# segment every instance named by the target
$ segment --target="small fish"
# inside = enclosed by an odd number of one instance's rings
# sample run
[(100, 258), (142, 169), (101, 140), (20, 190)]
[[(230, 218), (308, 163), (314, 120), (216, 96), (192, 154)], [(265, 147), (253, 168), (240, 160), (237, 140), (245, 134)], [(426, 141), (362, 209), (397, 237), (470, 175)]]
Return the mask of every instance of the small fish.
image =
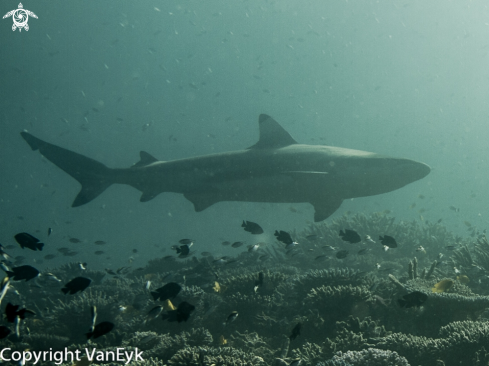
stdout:
[(353, 230), (346, 229), (343, 231), (344, 230), (340, 230), (339, 235), (342, 239), (344, 241), (346, 241), (352, 244), (358, 243), (361, 241), (361, 237), (360, 236), (357, 232)]
[(158, 305), (158, 306), (153, 307), (148, 313), (148, 317), (153, 318), (155, 318), (159, 316), (163, 310), (163, 306)]
[(415, 291), (408, 294), (404, 295), (402, 299), (398, 299), (398, 302), (401, 308), (402, 307), (409, 308), (414, 307), (418, 307), (422, 305), (428, 298), (428, 296), (427, 295), (423, 293), (418, 291)]
[(92, 305), (90, 308), (91, 312), (92, 324), (90, 331), (92, 332), (94, 331), (97, 317), (97, 309), (95, 305)]
[(458, 270), (455, 266), (454, 269), (455, 274), (460, 274), (461, 272), (462, 271)]
[(425, 254), (426, 254), (426, 251), (424, 247), (422, 246), (420, 246), (416, 248), (417, 253), (418, 252), (421, 252)]
[(241, 227), (243, 227), (245, 231), (252, 233), (250, 234), (258, 235), (263, 233), (264, 232), (262, 228), (256, 223), (249, 221), (243, 221)]
[(365, 235), (365, 239), (364, 237), (365, 242), (367, 242), (371, 244), (376, 244), (376, 243), (369, 235)]
[(23, 280), (28, 281), (38, 276), (40, 273), (37, 269), (29, 265), (23, 265), (25, 266), (13, 267), (10, 271), (6, 271), (8, 277), (16, 281), (18, 281)]
[(219, 339), (219, 345), (221, 345), (222, 346), (227, 344), (227, 340), (225, 339), (223, 335), (221, 335)]
[(291, 237), (290, 234), (284, 231), (278, 231), (276, 230), (274, 234), (274, 235), (277, 239), (279, 241), (287, 245), (290, 245), (294, 243), (294, 242)]
[(27, 317), (31, 317), (36, 315), (37, 314), (33, 311), (25, 308), (19, 310), (20, 305), (14, 305), (9, 302), (6, 307), (5, 311), (6, 319), (9, 322), (14, 323), (16, 317), (19, 317), (20, 319), (24, 319)]
[(178, 294), (182, 288), (180, 285), (174, 282), (169, 282), (171, 283), (168, 283), (162, 287), (157, 289), (153, 292), (150, 293), (155, 301), (159, 300), (163, 301), (167, 300), (171, 298), (175, 298)]
[(97, 251), (93, 253), (96, 255), (101, 255), (105, 253), (104, 251)]
[(316, 257), (315, 258), (316, 261), (321, 261), (326, 259), (327, 258), (329, 257), (326, 255), (320, 255)]
[(3, 277), (5, 278), (1, 281), (0, 290), (0, 305), (3, 300), (9, 288), (10, 282), (10, 281), (9, 277)]
[(152, 281), (148, 280), (145, 285), (144, 287), (146, 291), (150, 291), (149, 290), (151, 286), (151, 282)]
[(463, 284), (466, 284), (470, 282), (470, 280), (468, 276), (464, 275), (460, 275), (456, 277), (459, 282)]
[(112, 331), (115, 325), (113, 323), (106, 321), (105, 321), (96, 325), (93, 330), (90, 330), (87, 334), (86, 332), (87, 339), (89, 339), (93, 337), (95, 339), (100, 337)]
[(439, 253), (437, 257), (438, 260), (440, 260), (445, 256), (441, 253)]
[(201, 252), (201, 255), (205, 257), (213, 255), (209, 252), (205, 251), (206, 252)]
[(132, 252), (134, 253), (138, 253), (138, 250), (137, 249), (133, 249)]
[(72, 243), (73, 243), (77, 244), (75, 243), (80, 243), (83, 242), (79, 239), (75, 238), (71, 238), (68, 240)]
[(216, 281), (215, 280), (214, 285), (212, 288), (215, 292), (220, 293), (222, 290), (220, 284)]
[(398, 245), (396, 241), (393, 237), (386, 235), (383, 236), (385, 237), (379, 236), (379, 239), (383, 245), (388, 247), (391, 248), (396, 248)]
[(432, 289), (432, 292), (436, 293), (440, 293), (445, 292), (449, 289), (451, 288), (454, 283), (454, 281), (450, 279), (445, 279), (441, 281), (437, 283), (436, 283)]
[(380, 270), (381, 266), (379, 263), (376, 263), (376, 269), (379, 270)]
[(91, 284), (92, 280), (88, 278), (84, 277), (76, 277), (68, 282), (61, 290), (64, 294), (68, 293), (72, 295), (78, 292), (83, 291)]
[(52, 233), (53, 229), (50, 227), (49, 226), (47, 233), (47, 234), (49, 237)]
[(28, 248), (34, 251), (38, 251), (36, 250), (42, 251), (44, 245), (45, 244), (40, 242), (40, 240), (27, 233), (23, 232), (25, 233), (20, 233), (15, 235), (14, 237), (17, 242), (21, 247), (22, 249), (27, 248)]
[(292, 331), (292, 333), (289, 337), (289, 338), (291, 341), (295, 339), (296, 337), (300, 335), (300, 332), (302, 324), (300, 322), (296, 324)]
[(181, 258), (183, 258), (189, 255), (190, 251), (190, 247), (191, 247), (193, 243), (188, 244), (190, 245), (185, 244), (180, 246), (177, 246), (173, 247), (179, 255), (178, 257)]
[(191, 239), (180, 239), (179, 242), (180, 244), (192, 246), (190, 245), (193, 244), (194, 241)]
[(168, 255), (164, 257), (163, 256), (163, 260), (168, 261), (173, 260), (176, 258), (171, 255)]
[(167, 311), (167, 314), (163, 314), (162, 316), (163, 320), (167, 320), (171, 322), (177, 321), (179, 323), (183, 321), (187, 321), (190, 316), (191, 312), (195, 310), (195, 306), (194, 306), (189, 303), (185, 301), (178, 305), (177, 309), (173, 310)]
[(56, 257), (57, 256), (53, 254), (49, 254), (43, 257), (45, 258), (43, 259), (50, 260)]
[(255, 244), (253, 245), (249, 245), (248, 248), (248, 252), (256, 252), (260, 246), (259, 244)]
[(42, 277), (47, 279), (48, 280), (52, 282), (60, 282), (62, 281), (53, 274), (48, 272), (41, 275)]
[(101, 240), (98, 240), (94, 242), (96, 245), (102, 245), (106, 244), (106, 242)]
[(363, 255), (367, 253), (368, 249), (369, 248), (366, 248), (359, 250), (357, 254), (359, 255)]
[(168, 311), (172, 310), (176, 310), (177, 309), (172, 303), (169, 299), (168, 299), (164, 301), (163, 306), (163, 310)]
[(336, 253), (336, 258), (341, 259), (343, 259), (347, 257), (349, 253), (349, 251), (347, 250), (342, 250)]
[(88, 263), (84, 263), (80, 262), (78, 264), (81, 270), (86, 270), (87, 264)]
[(449, 245), (445, 247), (445, 249), (450, 250), (455, 250), (456, 248), (456, 246), (454, 245)]
[(225, 325), (234, 322), (238, 316), (239, 315), (237, 311), (234, 311), (230, 313), (226, 319), (226, 321), (222, 324)]
[(254, 292), (256, 293), (259, 287), (263, 285), (264, 279), (264, 274), (263, 272), (259, 272), (258, 278), (259, 279), (255, 280), (254, 287)]
[(449, 206), (449, 209), (456, 212), (460, 212), (460, 208), (458, 208), (452, 205), (453, 206)]
[(243, 245), (244, 243), (245, 242), (238, 241), (236, 242), (235, 242), (232, 244), (230, 245), (234, 248), (237, 248)]
[(227, 246), (231, 244), (229, 241), (224, 241), (221, 243), (223, 246)]

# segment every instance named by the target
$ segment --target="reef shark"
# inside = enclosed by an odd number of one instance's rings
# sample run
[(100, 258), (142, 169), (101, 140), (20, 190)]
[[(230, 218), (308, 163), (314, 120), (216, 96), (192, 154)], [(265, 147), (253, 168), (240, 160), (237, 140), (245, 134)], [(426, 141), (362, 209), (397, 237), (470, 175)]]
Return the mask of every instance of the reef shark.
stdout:
[(288, 203), (311, 203), (315, 209), (314, 222), (322, 221), (336, 211), (344, 199), (376, 195), (392, 191), (425, 177), (430, 171), (430, 167), (423, 163), (407, 159), (385, 156), (369, 152), (329, 146), (300, 144), (270, 116), (261, 113), (259, 117), (259, 141), (247, 149), (200, 156), (170, 161), (159, 161), (147, 152), (140, 151), (140, 161), (128, 168), (109, 168), (98, 161), (44, 141), (24, 131), (20, 133), (33, 150), (39, 150), (42, 155), (81, 183), (81, 189), (71, 207), (81, 206), (93, 200), (112, 184), (127, 184), (142, 192), (140, 202), (147, 202), (163, 192), (178, 192), (194, 204), (195, 211), (200, 212), (218, 202), (233, 201)]

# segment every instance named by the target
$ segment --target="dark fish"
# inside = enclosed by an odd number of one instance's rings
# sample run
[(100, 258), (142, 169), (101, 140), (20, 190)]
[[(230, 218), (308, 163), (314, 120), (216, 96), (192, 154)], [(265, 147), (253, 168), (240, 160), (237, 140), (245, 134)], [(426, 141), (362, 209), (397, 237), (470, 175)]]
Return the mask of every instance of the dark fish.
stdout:
[(115, 276), (118, 274), (113, 271), (113, 270), (106, 268), (105, 271), (109, 274)]
[(191, 239), (183, 239), (179, 240), (179, 242), (180, 244), (189, 245), (193, 243), (193, 240)]
[(232, 314), (229, 314), (226, 320), (223, 324), (224, 325), (225, 325), (234, 321), (235, 321), (238, 316), (239, 315), (237, 311), (233, 311), (233, 312), (230, 313)]
[(418, 291), (415, 291), (410, 293), (403, 296), (403, 299), (398, 299), (398, 302), (401, 307), (409, 308), (412, 307), (418, 307), (422, 305), (428, 298), (428, 296), (427, 295), (423, 293)]
[(156, 302), (158, 300), (165, 301), (171, 298), (175, 298), (181, 290), (181, 286), (175, 282), (171, 282), (158, 289), (151, 293), (151, 294)]
[(449, 206), (449, 209), (453, 211), (458, 212), (460, 211), (460, 208), (458, 208), (452, 205), (453, 206)]
[(453, 245), (450, 245), (445, 247), (447, 250), (455, 250), (456, 248), (457, 247)]
[(236, 242), (235, 242), (232, 244), (230, 245), (234, 248), (237, 248), (243, 245), (245, 243), (243, 242), (238, 241)]
[(137, 249), (133, 249), (132, 251), (133, 253), (137, 253), (139, 251)]
[(213, 255), (209, 252), (202, 252), (201, 255), (204, 256), (210, 256)]
[(106, 244), (106, 242), (101, 240), (98, 240), (94, 242), (96, 245), (102, 245)]
[(363, 255), (367, 253), (368, 249), (369, 248), (366, 248), (362, 249), (358, 251), (358, 255)]
[(40, 272), (35, 268), (29, 265), (24, 265), (17, 267), (13, 267), (11, 271), (6, 271), (8, 277), (16, 281), (24, 280), (27, 281), (32, 279), (38, 276)]
[(43, 259), (50, 260), (56, 257), (57, 256), (53, 254), (49, 254), (43, 257), (45, 258)]
[(63, 253), (64, 256), (74, 256), (78, 254), (79, 253), (74, 251), (71, 251)]
[(327, 258), (329, 257), (326, 255), (320, 255), (314, 258), (316, 259), (314, 260), (318, 261), (322, 261), (326, 259)]
[(34, 251), (38, 251), (36, 250), (42, 251), (44, 244), (39, 241), (40, 240), (36, 238), (29, 234), (24, 232), (25, 233), (20, 233), (15, 235), (14, 237), (17, 242), (21, 247), (22, 249), (27, 248), (28, 248)]
[(344, 230), (340, 230), (339, 235), (342, 239), (344, 241), (346, 241), (352, 244), (358, 243), (361, 241), (361, 237), (360, 236), (357, 232), (353, 230), (346, 229), (343, 231)]
[(20, 305), (14, 305), (9, 302), (6, 307), (5, 312), (6, 317), (7, 321), (12, 323), (16, 320), (14, 319), (18, 316), (21, 319), (25, 319), (26, 316), (33, 316), (37, 314), (33, 311), (25, 308), (19, 310)]
[(299, 324), (298, 322), (294, 328), (293, 327), (292, 333), (289, 337), (289, 338), (291, 341), (295, 339), (299, 334), (300, 336), (300, 332), (302, 324), (299, 321)]
[(47, 233), (48, 236), (50, 236), (53, 230), (51, 230), (53, 229), (49, 227)]
[(243, 221), (241, 227), (243, 227), (245, 231), (249, 232), (252, 234), (256, 235), (261, 234), (264, 232), (262, 228), (256, 223), (249, 221)]
[(258, 288), (258, 287), (263, 285), (264, 277), (264, 273), (262, 272), (260, 272), (258, 276), (258, 278), (259, 279), (255, 280), (255, 293)]
[(188, 256), (190, 252), (190, 248), (191, 244), (189, 245), (185, 244), (178, 247), (178, 246), (173, 247), (173, 249), (175, 249), (180, 258), (182, 258)]
[(168, 256), (163, 257), (163, 260), (167, 261), (172, 260), (173, 260), (176, 258), (171, 255), (166, 255)]
[(93, 253), (96, 255), (101, 255), (105, 253), (104, 251), (97, 251)]
[(6, 245), (5, 248), (6, 249), (10, 250), (15, 248), (16, 246), (11, 244), (10, 245)]
[(180, 303), (177, 308), (176, 310), (168, 310), (167, 313), (162, 315), (163, 320), (167, 320), (171, 322), (177, 321), (179, 323), (183, 321), (187, 321), (190, 316), (190, 314), (195, 308), (196, 307), (190, 304), (190, 303), (184, 301), (184, 302)]
[(74, 294), (80, 291), (83, 291), (91, 284), (92, 280), (88, 278), (82, 277), (76, 277), (68, 282), (61, 290), (64, 294)]
[(294, 242), (291, 237), (290, 234), (284, 231), (278, 231), (276, 230), (274, 234), (274, 235), (277, 239), (279, 241), (285, 244), (289, 245), (294, 243)]
[(98, 324), (94, 327), (93, 331), (91, 330), (90, 332), (86, 333), (87, 339), (92, 338), (92, 337), (95, 339), (100, 337), (108, 333), (114, 328), (114, 324), (110, 322), (106, 321), (105, 321)]
[(385, 237), (379, 236), (379, 239), (383, 245), (388, 247), (391, 248), (396, 248), (398, 245), (396, 241), (393, 237), (386, 235), (383, 236)]
[(158, 305), (158, 306), (153, 307), (147, 314), (149, 318), (155, 318), (159, 316), (163, 310), (164, 309), (163, 306)]
[(70, 252), (70, 249), (65, 247), (61, 247), (63, 248), (58, 248), (57, 250), (62, 253)]
[(2, 325), (1, 327), (0, 325), (0, 339), (6, 338), (11, 332), (11, 330), (7, 327)]
[(81, 243), (81, 240), (80, 240), (76, 238), (71, 238), (68, 240), (72, 243)]
[(348, 250), (342, 250), (336, 253), (336, 258), (341, 259), (343, 259), (347, 257), (349, 252)]
[(232, 244), (228, 241), (223, 241), (221, 244), (224, 246), (225, 246)]

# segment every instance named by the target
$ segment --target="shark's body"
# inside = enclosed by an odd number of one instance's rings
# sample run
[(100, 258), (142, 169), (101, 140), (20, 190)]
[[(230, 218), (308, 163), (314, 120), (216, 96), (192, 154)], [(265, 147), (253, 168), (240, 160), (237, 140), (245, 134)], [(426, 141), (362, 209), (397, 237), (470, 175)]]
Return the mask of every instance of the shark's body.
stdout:
[(231, 201), (292, 203), (309, 202), (315, 207), (315, 221), (322, 221), (338, 209), (344, 199), (375, 195), (395, 190), (426, 176), (431, 171), (427, 165), (412, 160), (389, 157), (362, 151), (325, 146), (298, 144), (272, 117), (262, 114), (259, 119), (260, 131), (260, 140), (248, 149), (170, 161), (159, 161), (144, 151), (140, 153), (141, 160), (130, 168), (112, 169), (92, 159), (41, 140), (25, 132), (20, 133), (33, 150), (39, 150), (42, 155), (76, 179), (82, 184), (82, 188), (73, 203), (73, 207), (82, 205), (92, 200), (114, 183), (131, 185), (142, 192), (140, 202), (148, 201), (163, 192), (181, 193), (194, 204), (195, 210), (199, 212), (218, 202)]

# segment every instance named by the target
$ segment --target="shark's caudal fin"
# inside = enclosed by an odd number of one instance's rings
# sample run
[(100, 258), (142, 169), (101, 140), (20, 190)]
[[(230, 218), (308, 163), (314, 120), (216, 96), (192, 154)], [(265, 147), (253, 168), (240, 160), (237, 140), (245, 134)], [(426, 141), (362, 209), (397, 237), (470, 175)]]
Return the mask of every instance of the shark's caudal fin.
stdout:
[(26, 132), (21, 132), (22, 136), (30, 146), (32, 150), (39, 150), (42, 155), (81, 183), (82, 187), (79, 193), (73, 202), (72, 207), (80, 206), (91, 201), (99, 195), (114, 182), (113, 177), (112, 170), (101, 163), (72, 151), (56, 146), (41, 140)]

